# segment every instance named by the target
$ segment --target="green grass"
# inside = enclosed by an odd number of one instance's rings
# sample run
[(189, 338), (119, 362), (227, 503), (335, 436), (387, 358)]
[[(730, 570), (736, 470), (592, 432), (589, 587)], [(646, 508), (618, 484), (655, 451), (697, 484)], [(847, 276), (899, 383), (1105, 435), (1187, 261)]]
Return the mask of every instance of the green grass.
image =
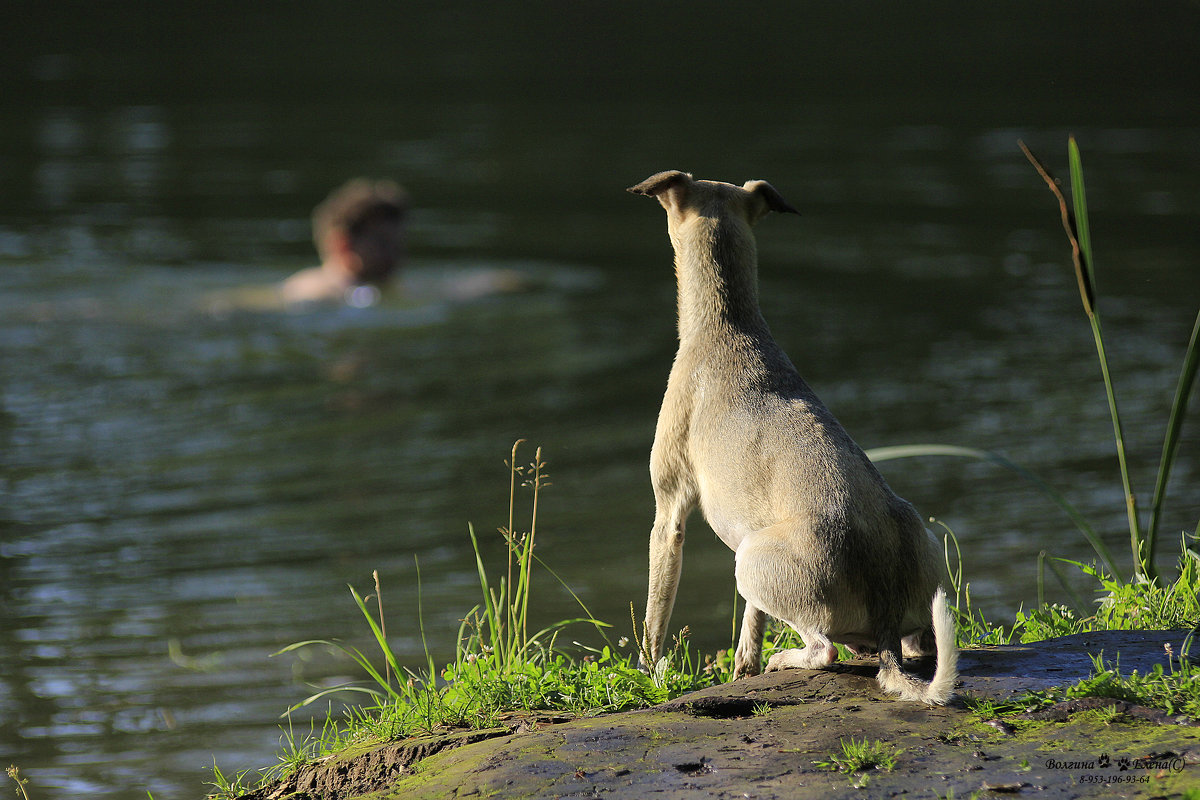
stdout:
[(262, 784), (274, 779), (279, 773), (277, 769), (272, 768), (259, 773), (254, 773), (252, 782), (252, 770), (243, 770), (231, 775), (226, 775), (214, 759), (212, 770), (212, 779), (206, 784), (214, 790), (207, 797), (222, 800), (231, 800), (247, 792), (255, 785)]
[[(992, 719), (1039, 710), (1069, 700), (1085, 698), (1109, 698), (1160, 711), (1173, 716), (1200, 717), (1200, 670), (1183, 654), (1172, 654), (1170, 670), (1157, 663), (1150, 672), (1144, 674), (1137, 672), (1123, 673), (1119, 666), (1119, 653), (1116, 661), (1108, 662), (1101, 653), (1094, 656), (1093, 674), (1073, 685), (1042, 691), (1028, 691), (1002, 701), (996, 701), (968, 696), (963, 698), (968, 708), (981, 719)], [(1095, 711), (1097, 721), (1108, 724), (1121, 716), (1115, 706)]]
[(1192, 536), (1182, 535), (1176, 578), (1168, 583), (1162, 576), (1153, 581), (1123, 582), (1095, 565), (1063, 559), (1038, 558), (1058, 570), (1057, 564), (1069, 565), (1095, 581), (1096, 591), (1091, 600), (1076, 596), (1073, 605), (1043, 601), (1031, 608), (1018, 610), (1012, 623), (1006, 624), (988, 620), (983, 613), (972, 605), (969, 584), (964, 580), (961, 557), (954, 534), (946, 528), (947, 563), (956, 618), (959, 645), (963, 647), (1042, 641), (1051, 638), (1095, 631), (1188, 629), (1200, 624), (1200, 560), (1193, 543), (1200, 540), (1200, 529)]
[[(459, 629), (454, 660), (438, 670), (427, 650), (425, 670), (405, 669), (389, 645), (379, 575), (374, 575), (374, 594), (364, 595), (351, 586), (350, 593), (369, 632), (375, 649), (372, 653), (340, 640), (308, 640), (287, 646), (274, 655), (282, 655), (313, 646), (332, 649), (355, 663), (366, 679), (317, 691), (287, 710), (288, 726), (282, 737), (278, 763), (265, 769), (226, 775), (214, 764), (211, 797), (233, 798), (255, 786), (282, 779), (304, 764), (357, 744), (457, 728), (485, 729), (500, 724), (505, 714), (551, 712), (580, 716), (652, 706), (728, 678), (729, 670), (713, 658), (702, 664), (688, 644), (686, 627), (676, 636), (655, 670), (650, 675), (638, 668), (638, 653), (629, 636), (612, 643), (605, 624), (595, 619), (572, 591), (583, 615), (531, 632), (529, 624), (534, 577), (542, 572), (563, 583), (535, 553), (539, 495), (550, 485), (540, 447), (529, 464), (516, 463), (521, 440), (514, 444), (509, 466), (509, 523), (498, 531), (507, 547), (498, 575), (488, 570), (474, 528), (468, 530), (474, 550), (481, 602), (467, 612)], [(298, 739), (291, 730), (291, 712), (348, 693), (364, 700), (337, 717), (328, 709), (322, 728)], [(592, 630), (597, 644), (562, 643), (560, 633), (573, 624)], [(527, 530), (519, 530), (515, 518), (519, 491), (527, 491), (532, 499)]]
[(898, 756), (904, 751), (881, 741), (869, 741), (865, 738), (861, 740), (852, 737), (839, 740), (841, 752), (832, 754), (828, 760), (815, 762), (816, 766), (846, 774), (876, 770), (891, 771), (895, 768)]
[(1161, 710), (1171, 715), (1200, 716), (1200, 669), (1194, 668), (1185, 654), (1172, 657), (1172, 670), (1165, 670), (1161, 664), (1155, 664), (1154, 669), (1144, 675), (1135, 671), (1123, 675), (1119, 668), (1119, 654), (1116, 662), (1108, 663), (1100, 653), (1094, 657), (1094, 672), (1092, 676), (1066, 689), (1065, 694), (1068, 699), (1091, 697), (1111, 698)]
[[(1200, 629), (1200, 559), (1185, 537), (1181, 544), (1177, 578), (1169, 583), (1159, 580), (1127, 583), (1112, 578), (1094, 565), (1066, 561), (1094, 579), (1100, 585), (1092, 604), (1092, 612), (1086, 614), (1065, 605), (1044, 603), (1029, 610), (1018, 610), (1011, 625), (991, 623), (969, 605), (969, 586), (954, 584), (956, 596), (968, 598), (956, 608), (960, 645), (1027, 643), (1080, 633), (1115, 630), (1177, 630)], [(1187, 636), (1180, 652), (1168, 651), (1169, 670), (1159, 664), (1148, 674), (1121, 672), (1118, 653), (1109, 661), (1101, 654), (1093, 655), (1093, 674), (1073, 685), (1046, 691), (1027, 692), (1001, 702), (965, 697), (968, 706), (980, 717), (989, 718), (1037, 710), (1067, 700), (1088, 697), (1109, 697), (1177, 715), (1200, 718), (1200, 670), (1189, 656), (1193, 637)], [(951, 575), (961, 581), (961, 564)]]
[[(436, 670), (427, 654), (425, 672), (403, 669), (387, 642), (380, 581), (376, 574), (373, 594), (364, 596), (351, 586), (351, 596), (378, 651), (373, 654), (336, 640), (312, 640), (285, 647), (280, 654), (315, 646), (334, 648), (360, 667), (366, 681), (320, 690), (291, 708), (276, 764), (257, 772), (246, 770), (229, 776), (213, 765), (212, 797), (232, 798), (262, 784), (282, 779), (305, 764), (355, 745), (456, 728), (485, 728), (501, 724), (506, 714), (543, 712), (588, 715), (651, 706), (731, 678), (733, 646), (702, 658), (689, 647), (686, 627), (673, 640), (664, 659), (651, 675), (637, 668), (636, 621), (630, 635), (611, 643), (605, 626), (586, 612), (573, 621), (590, 629), (602, 644), (561, 644), (559, 634), (571, 620), (528, 634), (527, 622), (534, 576), (543, 572), (553, 576), (526, 544), (535, 539), (536, 510), (528, 532), (512, 534), (512, 525), (500, 530), (507, 545), (501, 579), (491, 580), (472, 530), (482, 602), (468, 613), (460, 629), (454, 662)], [(1182, 545), (1178, 578), (1173, 582), (1124, 583), (1092, 565), (1073, 564), (1101, 585), (1088, 614), (1054, 603), (1019, 611), (1011, 624), (994, 624), (972, 607), (961, 556), (953, 532), (943, 527), (961, 646), (1023, 642), (1094, 630), (1192, 627), (1200, 618), (1200, 562), (1192, 548)], [(1187, 660), (1180, 657), (1174, 670), (1122, 676), (1116, 663), (1099, 662), (1092, 678), (1054, 692), (1030, 693), (1001, 704), (965, 698), (976, 714), (984, 718), (1040, 708), (1071, 697), (1112, 696), (1175, 713), (1200, 714), (1200, 678)], [(292, 729), (290, 712), (346, 692), (358, 694), (366, 701), (337, 715), (327, 708), (324, 725), (298, 737)], [(519, 482), (536, 497), (547, 484), (540, 450), (529, 466), (510, 466), (514, 503)], [(772, 623), (764, 639), (764, 656), (802, 644), (792, 630)], [(825, 763), (837, 765), (865, 764), (873, 758), (871, 743), (849, 741), (844, 752)], [(761, 703), (753, 713), (767, 715), (771, 708)], [(513, 575), (518, 590), (509, 592), (509, 575)]]

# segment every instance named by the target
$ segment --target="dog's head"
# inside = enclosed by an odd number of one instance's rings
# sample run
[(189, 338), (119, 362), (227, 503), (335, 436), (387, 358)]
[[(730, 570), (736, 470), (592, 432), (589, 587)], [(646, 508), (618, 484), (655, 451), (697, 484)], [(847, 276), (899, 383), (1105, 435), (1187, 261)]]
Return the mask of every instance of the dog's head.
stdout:
[(741, 216), (747, 223), (752, 224), (769, 212), (799, 213), (768, 182), (761, 180), (751, 180), (740, 186), (717, 181), (695, 180), (689, 173), (665, 170), (626, 190), (632, 193), (656, 197), (666, 210), (672, 222), (680, 222), (690, 216), (718, 218), (734, 215)]

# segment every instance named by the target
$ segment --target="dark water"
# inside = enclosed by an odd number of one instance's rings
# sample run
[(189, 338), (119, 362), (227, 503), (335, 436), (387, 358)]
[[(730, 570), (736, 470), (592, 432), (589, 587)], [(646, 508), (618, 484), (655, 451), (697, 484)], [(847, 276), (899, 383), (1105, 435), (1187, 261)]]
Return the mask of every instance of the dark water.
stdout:
[[(741, 11), (719, 5), (591, 7), (520, 4), (502, 11), (375, 3), (340, 12), (321, 5), (86, 7), (50, 3), (9, 11), (0, 101), (0, 762), (19, 765), (34, 797), (199, 797), (214, 759), (226, 773), (273, 763), (282, 710), (351, 667), (325, 654), (268, 657), (288, 642), (334, 636), (369, 645), (346, 585), (369, 591), (372, 569), (381, 572), (394, 648), (415, 667), (423, 662), (414, 556), (419, 560), (424, 627), (435, 657), (447, 656), (460, 618), (478, 599), (467, 528), (473, 522), (492, 558), (506, 517), (506, 456), (518, 436), (543, 447), (554, 485), (542, 497), (539, 552), (598, 615), (626, 633), (629, 601), (643, 604), (646, 534), (653, 512), (646, 467), (657, 406), (673, 352), (673, 284), (662, 210), (622, 188), (669, 167), (728, 181), (768, 178), (804, 215), (766, 219), (759, 228), (765, 313), (793, 359), (864, 447), (932, 441), (996, 449), (1060, 487), (1128, 564), (1127, 533), (1106, 405), (1053, 200), (1016, 148), (1022, 138), (1063, 176), (1068, 133), (1083, 146), (1106, 334), (1142, 503), (1148, 504), (1167, 411), (1200, 295), (1200, 73), (1196, 3), (1019, 4), (969, 11), (953, 4)], [(531, 290), (470, 303), (394, 300), (372, 308), (288, 312), (255, 303), (262, 289), (313, 261), (306, 214), (331, 187), (354, 174), (394, 176), (413, 193), (412, 276), (427, 283), (490, 267), (524, 271)], [(896, 489), (958, 532), (975, 601), (999, 617), (1035, 600), (1037, 552), (1088, 559), (1092, 552), (1059, 510), (1017, 478), (982, 464), (937, 459), (884, 465)], [(729, 644), (732, 595), (731, 556), (700, 524), (694, 525), (676, 617), (706, 649)], [(1190, 412), (1163, 527), (1167, 557), (1200, 514), (1200, 419)], [(548, 621), (577, 613), (548, 576), (534, 588)]]

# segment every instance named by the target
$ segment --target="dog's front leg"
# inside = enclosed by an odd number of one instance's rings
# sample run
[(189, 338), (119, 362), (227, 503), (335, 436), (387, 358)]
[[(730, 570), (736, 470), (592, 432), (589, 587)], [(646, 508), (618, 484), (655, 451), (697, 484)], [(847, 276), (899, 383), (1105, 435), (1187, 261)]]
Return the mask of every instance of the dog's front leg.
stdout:
[(761, 672), (762, 642), (766, 617), (765, 613), (751, 604), (747, 603), (743, 617), (739, 640), (735, 653), (733, 679), (737, 679), (757, 675)]
[(650, 537), (649, 558), (649, 582), (644, 631), (644, 652), (649, 658), (649, 664), (643, 663), (643, 667), (653, 669), (662, 655), (669, 621), (675, 600), (681, 572), (687, 510), (671, 504), (665, 508), (660, 503)]

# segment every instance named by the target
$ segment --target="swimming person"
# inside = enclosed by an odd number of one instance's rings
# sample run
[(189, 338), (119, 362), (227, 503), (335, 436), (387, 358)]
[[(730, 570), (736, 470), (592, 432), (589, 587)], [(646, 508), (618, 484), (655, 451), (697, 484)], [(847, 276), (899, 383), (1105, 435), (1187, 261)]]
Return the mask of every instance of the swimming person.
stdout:
[(356, 178), (336, 189), (314, 209), (312, 217), (314, 242), (321, 259), (320, 266), (303, 269), (287, 278), (281, 286), (282, 299), (288, 304), (341, 302), (360, 307), (372, 305), (379, 300), (382, 290), (403, 262), (405, 254), (405, 225), (408, 209), (408, 198), (403, 189), (392, 181)]

